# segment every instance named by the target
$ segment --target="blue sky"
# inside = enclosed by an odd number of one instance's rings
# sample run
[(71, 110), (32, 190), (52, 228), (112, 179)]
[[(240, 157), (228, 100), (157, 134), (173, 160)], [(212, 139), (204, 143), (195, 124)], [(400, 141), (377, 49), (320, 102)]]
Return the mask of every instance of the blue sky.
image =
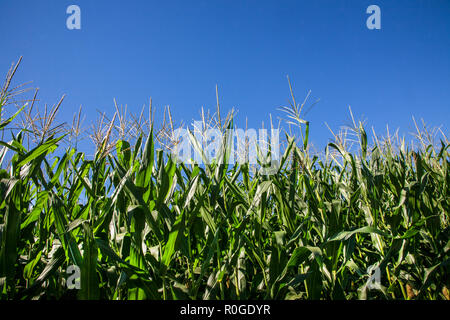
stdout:
[[(291, 79), (297, 99), (302, 101), (308, 91), (312, 91), (310, 102), (321, 100), (305, 117), (311, 122), (311, 139), (321, 149), (331, 137), (325, 122), (334, 130), (349, 122), (349, 104), (357, 118), (366, 119), (369, 127), (374, 126), (377, 132), (384, 133), (387, 125), (404, 133), (413, 131), (412, 116), (423, 119), (432, 126), (443, 125), (447, 134), (450, 105), (450, 0), (421, 1), (409, 0), (273, 1), (124, 1), (0, 0), (0, 40), (0, 71), (5, 75), (12, 62), (23, 56), (21, 67), (15, 79), (16, 84), (32, 80), (35, 87), (40, 87), (40, 100), (51, 105), (57, 102), (62, 94), (67, 94), (59, 115), (59, 121), (70, 121), (81, 104), (86, 115), (86, 126), (97, 117), (97, 109), (111, 116), (114, 112), (113, 97), (121, 104), (127, 104), (129, 111), (139, 112), (152, 96), (154, 107), (161, 111), (165, 105), (170, 105), (176, 120), (187, 122), (198, 118), (201, 106), (215, 110), (215, 86), (218, 85), (223, 112), (234, 107), (238, 110), (238, 125), (243, 126), (247, 117), (251, 128), (260, 128), (262, 120), (267, 124), (270, 112), (274, 118), (284, 115), (276, 108), (286, 104), (290, 96), (286, 75)], [(81, 30), (67, 30), (66, 25), (66, 7), (76, 3), (81, 9)], [(366, 8), (374, 3), (381, 8), (381, 30), (369, 30), (366, 26)]]

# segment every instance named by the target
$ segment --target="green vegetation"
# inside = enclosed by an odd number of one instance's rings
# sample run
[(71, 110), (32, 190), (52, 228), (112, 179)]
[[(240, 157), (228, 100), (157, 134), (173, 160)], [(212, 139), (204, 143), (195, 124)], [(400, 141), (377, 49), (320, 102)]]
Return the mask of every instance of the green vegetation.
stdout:
[[(57, 109), (47, 113), (41, 129), (33, 131), (34, 123), (17, 131), (7, 129), (21, 116), (31, 120), (29, 106), (0, 119), (1, 138), (13, 133), (10, 140), (0, 139), (0, 299), (350, 299), (449, 299), (449, 213), (450, 207), (449, 144), (445, 136), (436, 145), (418, 132), (419, 145), (415, 149), (403, 142), (396, 147), (389, 137), (370, 146), (362, 123), (356, 123), (353, 129), (359, 148), (350, 152), (338, 134), (321, 157), (312, 154), (308, 142), (309, 123), (300, 118), (301, 108), (294, 100), (288, 114), (291, 123), (301, 132), (299, 140), (287, 134), (279, 169), (273, 175), (264, 175), (248, 164), (225, 165), (229, 152), (222, 152), (217, 162), (203, 166), (177, 163), (156, 145), (167, 130), (156, 132), (152, 123), (148, 135), (141, 130), (128, 142), (125, 136), (111, 142), (116, 117), (123, 119), (119, 114), (108, 123), (92, 159), (70, 145), (63, 153), (58, 147), (69, 135), (50, 126)], [(66, 288), (67, 268), (72, 265), (81, 267), (80, 290)], [(0, 100), (0, 116), (13, 96), (7, 82), (3, 88)], [(370, 288), (369, 275), (378, 267), (381, 286)], [(218, 128), (233, 127), (232, 115), (222, 125), (219, 115)], [(27, 145), (29, 136), (37, 138)]]

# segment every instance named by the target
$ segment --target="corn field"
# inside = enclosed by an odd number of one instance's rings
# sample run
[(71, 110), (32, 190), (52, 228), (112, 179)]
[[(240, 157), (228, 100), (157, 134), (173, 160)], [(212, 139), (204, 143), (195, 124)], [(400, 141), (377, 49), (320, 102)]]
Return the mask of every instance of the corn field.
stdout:
[[(32, 119), (28, 105), (4, 116), (14, 94), (7, 82), (2, 91), (0, 103), (0, 270), (0, 299), (87, 299), (126, 300), (216, 299), (220, 300), (279, 299), (345, 300), (358, 299), (430, 299), (449, 300), (449, 215), (450, 207), (449, 144), (445, 136), (436, 144), (419, 131), (417, 147), (402, 142), (397, 145), (388, 138), (370, 144), (363, 123), (355, 123), (354, 136), (357, 148), (348, 148), (345, 141), (336, 134), (321, 156), (314, 154), (309, 146), (309, 122), (300, 119), (301, 108), (293, 101), (288, 116), (301, 135), (287, 134), (278, 169), (270, 176), (246, 163), (227, 164), (229, 153), (225, 150), (210, 164), (178, 163), (159, 142), (163, 136), (151, 121), (148, 130), (137, 130), (135, 135), (112, 138), (116, 116), (99, 131), (95, 153), (91, 158), (72, 145), (64, 148), (68, 133), (51, 124), (54, 110), (15, 131), (19, 119)], [(78, 267), (80, 275), (71, 285), (68, 280), (72, 266)], [(229, 116), (220, 128), (233, 128), (233, 116)]]

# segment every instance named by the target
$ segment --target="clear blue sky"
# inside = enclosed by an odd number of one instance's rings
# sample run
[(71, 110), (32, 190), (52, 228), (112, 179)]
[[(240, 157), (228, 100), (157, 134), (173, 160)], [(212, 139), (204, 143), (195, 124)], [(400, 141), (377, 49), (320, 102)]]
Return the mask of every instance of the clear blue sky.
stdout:
[[(70, 122), (81, 104), (86, 114), (86, 126), (97, 116), (97, 109), (112, 115), (114, 111), (113, 97), (121, 104), (128, 104), (128, 110), (138, 112), (151, 96), (154, 106), (160, 110), (166, 105), (170, 105), (177, 120), (190, 121), (198, 118), (201, 106), (215, 110), (215, 85), (218, 84), (223, 112), (234, 107), (238, 110), (238, 123), (242, 125), (248, 116), (250, 127), (259, 128), (261, 121), (268, 122), (270, 112), (275, 117), (283, 115), (277, 108), (286, 103), (290, 96), (286, 75), (290, 76), (298, 100), (302, 100), (308, 91), (312, 91), (311, 102), (320, 98), (320, 102), (305, 116), (311, 123), (311, 137), (322, 148), (331, 136), (324, 123), (326, 122), (334, 129), (349, 122), (349, 104), (357, 117), (367, 119), (367, 124), (382, 133), (387, 125), (406, 133), (413, 130), (412, 116), (423, 118), (432, 126), (443, 125), (448, 132), (450, 100), (450, 0), (388, 0), (242, 1), (203, 0), (187, 1), (126, 1), (0, 0), (0, 73), (5, 74), (13, 61), (25, 57), (15, 83), (33, 80), (33, 86), (40, 87), (40, 101), (55, 104), (63, 93), (67, 94), (58, 119)], [(81, 9), (81, 30), (67, 30), (66, 25), (66, 7), (76, 3)], [(381, 30), (369, 30), (366, 26), (366, 7), (376, 3), (381, 9)]]

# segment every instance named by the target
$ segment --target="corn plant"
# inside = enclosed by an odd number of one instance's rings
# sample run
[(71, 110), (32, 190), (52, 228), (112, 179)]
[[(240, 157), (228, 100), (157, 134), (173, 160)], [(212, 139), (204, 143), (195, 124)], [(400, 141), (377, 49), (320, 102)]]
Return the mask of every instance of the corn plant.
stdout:
[[(313, 155), (308, 147), (309, 123), (300, 118), (301, 109), (294, 100), (290, 120), (301, 129), (300, 141), (293, 135), (286, 134), (286, 143), (276, 171), (268, 175), (252, 169), (248, 163), (228, 163), (229, 153), (225, 148), (212, 163), (180, 163), (165, 150), (157, 148), (153, 121), (146, 135), (142, 130), (129, 142), (124, 134), (120, 139), (111, 139), (114, 126), (113, 118), (98, 143), (94, 156), (90, 157), (72, 146), (58, 153), (67, 135), (56, 130), (43, 135), (29, 149), (25, 143), (26, 130), (11, 131), (11, 141), (0, 140), (0, 299), (156, 299), (242, 299), (449, 299), (449, 208), (450, 204), (449, 144), (445, 137), (439, 144), (428, 143), (419, 148), (403, 145), (397, 149), (388, 140), (370, 145), (362, 123), (354, 127), (359, 149), (350, 152), (338, 138), (328, 145), (323, 156)], [(80, 269), (77, 290), (68, 281), (72, 265)], [(19, 110), (0, 123), (0, 130), (5, 130), (23, 110)], [(0, 113), (6, 105), (7, 94), (2, 94)], [(221, 127), (234, 127), (231, 116)]]

